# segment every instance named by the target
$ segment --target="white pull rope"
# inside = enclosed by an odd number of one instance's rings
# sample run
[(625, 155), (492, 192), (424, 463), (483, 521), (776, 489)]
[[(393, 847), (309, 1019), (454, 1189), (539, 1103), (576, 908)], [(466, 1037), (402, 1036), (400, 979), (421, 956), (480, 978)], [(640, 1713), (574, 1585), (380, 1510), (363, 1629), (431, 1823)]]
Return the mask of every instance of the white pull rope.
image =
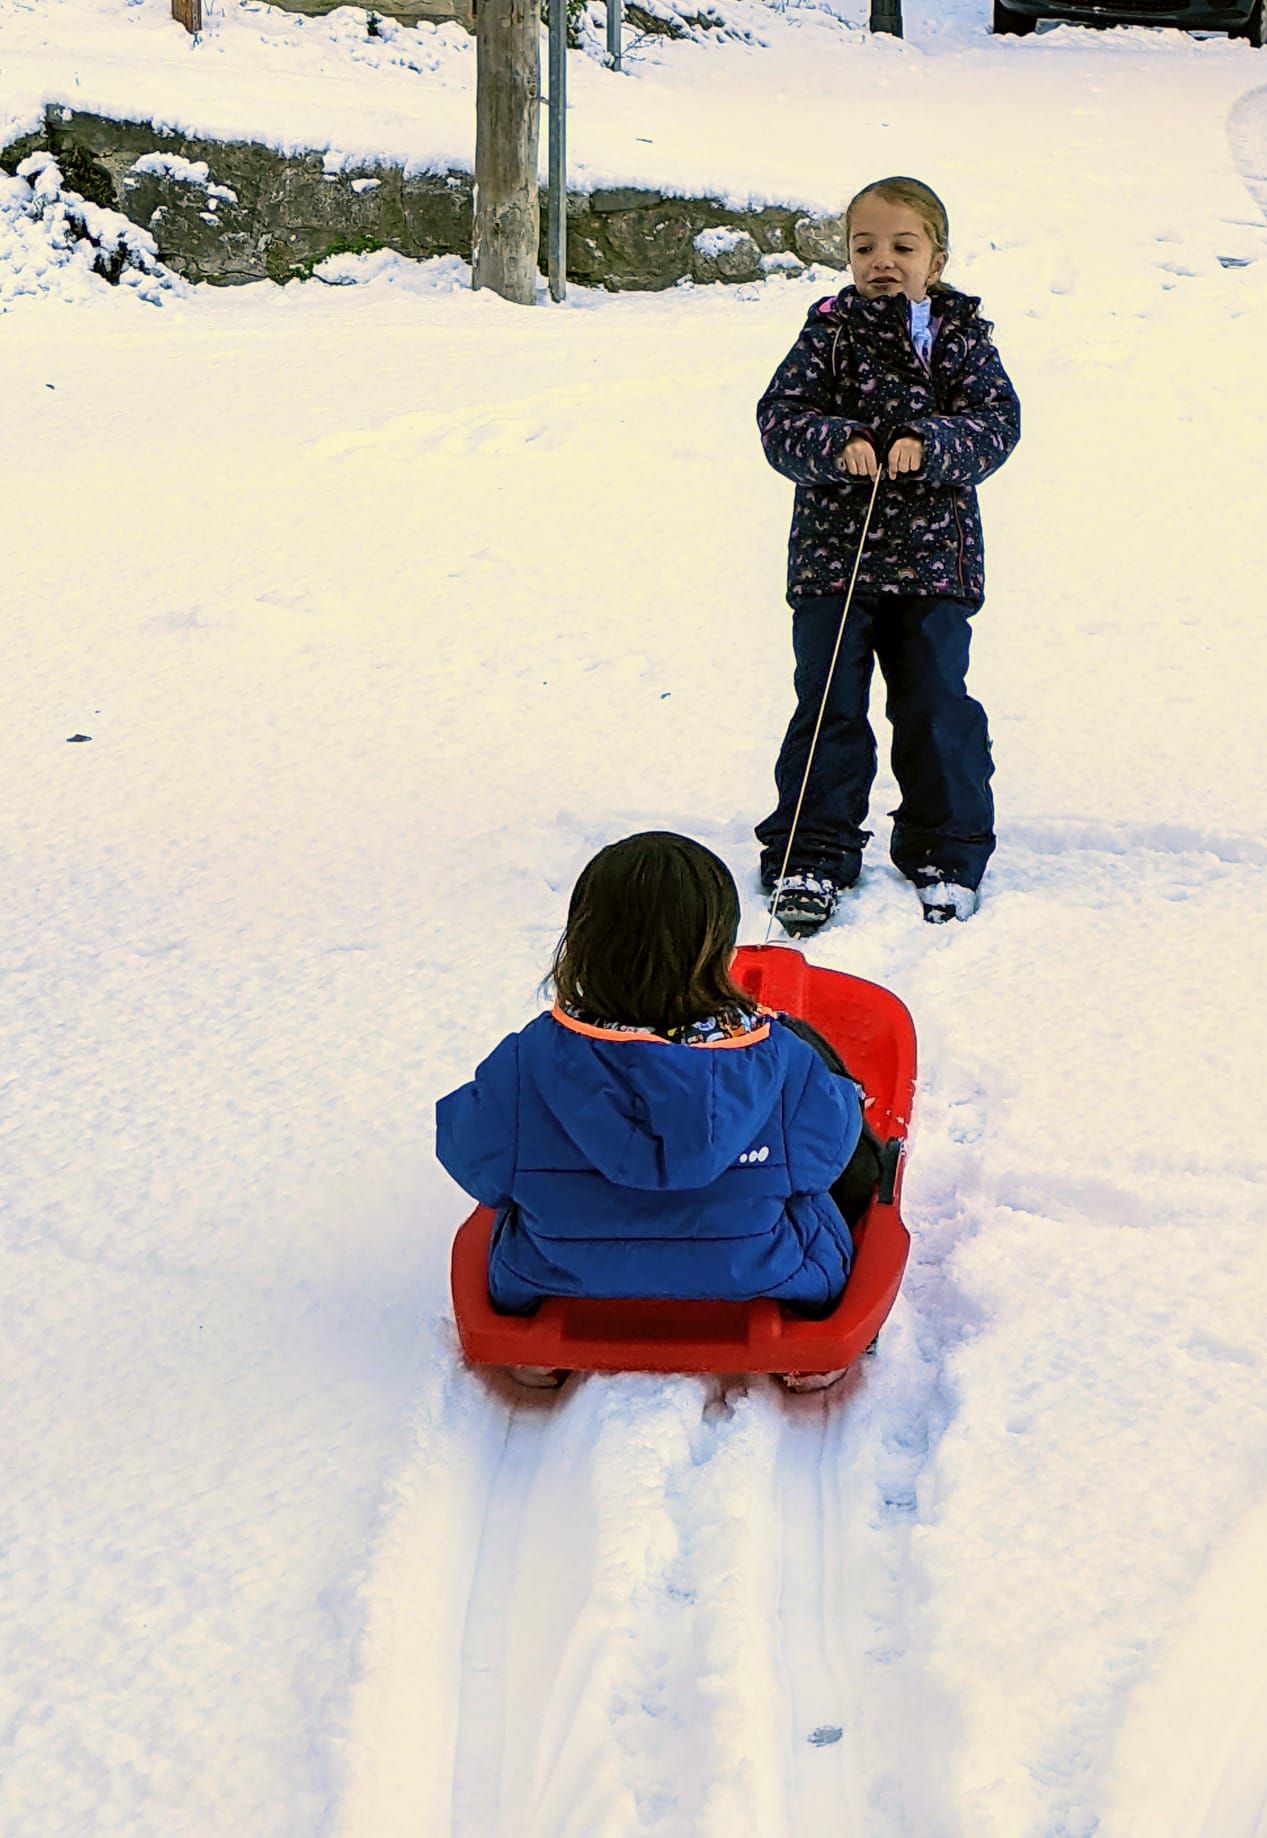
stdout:
[(871, 519), (883, 472), (883, 464), (877, 461), (877, 471), (860, 538), (851, 577), (845, 599), (816, 722), (811, 739), (806, 764), (770, 911), (764, 943), (768, 945), (776, 917), (798, 824), (837, 662)]

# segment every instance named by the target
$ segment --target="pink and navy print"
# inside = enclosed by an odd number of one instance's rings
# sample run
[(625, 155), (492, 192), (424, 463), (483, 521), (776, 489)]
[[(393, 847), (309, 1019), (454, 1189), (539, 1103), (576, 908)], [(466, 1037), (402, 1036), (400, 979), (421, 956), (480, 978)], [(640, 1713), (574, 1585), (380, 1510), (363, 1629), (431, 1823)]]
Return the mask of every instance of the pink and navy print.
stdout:
[(916, 351), (907, 298), (902, 293), (867, 301), (851, 285), (812, 308), (803, 330), (759, 401), (757, 418), (766, 458), (797, 486), (789, 541), (788, 596), (790, 600), (846, 592), (870, 497), (872, 482), (843, 471), (844, 444), (856, 433), (869, 435), (881, 460), (899, 435), (917, 435), (925, 445), (920, 473), (881, 483), (858, 575), (859, 592), (953, 598), (979, 607), (984, 594), (984, 548), (975, 488), (1004, 462), (1020, 438), (1020, 406), (975, 297), (941, 285), (930, 295), (934, 334), (926, 363)]

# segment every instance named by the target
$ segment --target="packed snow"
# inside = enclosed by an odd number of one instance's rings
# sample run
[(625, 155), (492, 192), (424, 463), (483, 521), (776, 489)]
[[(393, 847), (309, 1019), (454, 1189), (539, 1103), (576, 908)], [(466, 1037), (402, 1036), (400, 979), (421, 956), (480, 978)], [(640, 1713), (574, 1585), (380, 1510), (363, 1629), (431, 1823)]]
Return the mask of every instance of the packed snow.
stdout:
[[(791, 489), (762, 460), (752, 408), (830, 273), (521, 309), (472, 291), (462, 262), (338, 256), (306, 284), (203, 290), (163, 275), (140, 240), (117, 288), (93, 271), (83, 215), (47, 157), (0, 181), (0, 345), (9, 472), (0, 515), (6, 593), (0, 985), (5, 1423), (0, 1830), (27, 1838), (634, 1838), (1259, 1838), (1267, 1815), (1267, 1226), (1261, 922), (1267, 895), (1262, 523), (1267, 463), (1267, 61), (1244, 45), (1138, 30), (992, 41), (976, 4), (908, 12), (905, 43), (867, 37), (862, 14), (733, 2), (730, 38), (646, 47), (621, 76), (571, 58), (573, 178), (829, 206), (882, 172), (914, 171), (947, 198), (954, 283), (981, 294), (1025, 408), (1022, 446), (982, 494), (990, 572), (970, 676), (994, 730), (1000, 843), (976, 918), (934, 931), (884, 856), (893, 779), (881, 770), (865, 879), (809, 955), (895, 988), (915, 1016), (922, 1069), (904, 1198), (913, 1261), (877, 1352), (825, 1399), (788, 1399), (767, 1380), (591, 1376), (542, 1403), (461, 1366), (447, 1298), (447, 1247), (467, 1204), (432, 1157), (432, 1103), (531, 1013), (576, 871), (601, 843), (641, 827), (679, 827), (722, 852), (742, 886), (746, 941), (765, 935), (752, 840), (791, 696), (783, 559)], [(0, 128), (9, 140), (58, 103), (364, 159), (471, 163), (473, 56), (457, 28), (366, 28), (351, 8), (317, 21), (221, 0), (193, 46), (158, 0), (0, 0)]]

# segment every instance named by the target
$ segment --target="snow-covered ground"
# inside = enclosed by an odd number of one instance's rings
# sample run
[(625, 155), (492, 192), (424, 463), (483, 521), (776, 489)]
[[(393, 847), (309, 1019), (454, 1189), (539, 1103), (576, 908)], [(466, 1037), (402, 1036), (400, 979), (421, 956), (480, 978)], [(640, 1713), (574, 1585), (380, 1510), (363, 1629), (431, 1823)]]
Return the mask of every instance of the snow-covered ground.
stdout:
[[(968, 5), (909, 16), (904, 45), (806, 9), (750, 10), (765, 42), (655, 47), (621, 79), (574, 58), (572, 148), (583, 175), (827, 204), (895, 167), (932, 180), (951, 206), (954, 280), (983, 294), (1026, 409), (1023, 445), (983, 496), (991, 571), (972, 672), (994, 728), (1001, 843), (977, 919), (931, 930), (883, 856), (892, 779), (877, 784), (873, 857), (856, 899), (811, 954), (896, 988), (918, 1024), (922, 1080), (905, 1196), (913, 1265), (876, 1357), (829, 1400), (788, 1400), (765, 1382), (589, 1378), (542, 1405), (461, 1369), (448, 1313), (446, 1251), (464, 1201), (432, 1159), (431, 1104), (529, 1014), (576, 870), (601, 841), (652, 824), (696, 833), (731, 860), (746, 896), (745, 938), (764, 934), (749, 826), (766, 808), (791, 675), (781, 577), (790, 490), (761, 460), (753, 401), (828, 277), (516, 309), (468, 290), (460, 263), (343, 262), (364, 285), (112, 291), (62, 252), (15, 184), (0, 194), (5, 665), (0, 684), (0, 1106), (4, 1417), (0, 1829), (16, 1838), (733, 1838), (1261, 1838), (1267, 1802), (1267, 1185), (1261, 935), (1267, 888), (1262, 531), (1267, 500), (1267, 62), (1244, 46), (1137, 31), (992, 42)], [(471, 57), (451, 32), (401, 32), (417, 67), (393, 66), (350, 13), (311, 23), (223, 4), (195, 49), (153, 0), (0, 0), (0, 119), (26, 123), (47, 99), (354, 154), (469, 162)]]

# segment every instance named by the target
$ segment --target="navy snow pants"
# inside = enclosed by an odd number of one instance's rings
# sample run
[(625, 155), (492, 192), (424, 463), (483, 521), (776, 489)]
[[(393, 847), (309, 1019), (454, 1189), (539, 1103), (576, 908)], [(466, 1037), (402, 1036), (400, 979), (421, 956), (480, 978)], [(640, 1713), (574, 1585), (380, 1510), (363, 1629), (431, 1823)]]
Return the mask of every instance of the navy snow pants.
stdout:
[[(902, 797), (893, 822), (891, 853), (895, 866), (916, 885), (943, 879), (976, 889), (995, 845), (991, 750), (985, 712), (966, 690), (971, 608), (962, 601), (918, 595), (856, 595), (849, 613), (788, 869), (818, 869), (846, 886), (856, 879), (869, 832), (864, 828), (876, 765), (876, 742), (867, 716), (873, 664), (878, 659), (887, 690), (886, 713), (892, 727), (892, 766)], [(843, 595), (806, 597), (792, 603), (796, 706), (775, 766), (777, 807), (757, 828), (763, 886), (771, 890), (782, 863), (843, 606)]]

